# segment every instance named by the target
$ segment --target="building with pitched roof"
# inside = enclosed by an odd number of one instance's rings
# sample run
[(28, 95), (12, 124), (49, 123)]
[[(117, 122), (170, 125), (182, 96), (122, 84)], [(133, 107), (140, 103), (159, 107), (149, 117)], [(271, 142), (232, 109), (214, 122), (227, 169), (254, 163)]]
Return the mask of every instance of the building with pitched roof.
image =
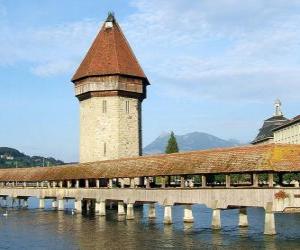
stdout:
[(265, 120), (263, 125), (255, 139), (250, 143), (255, 144), (260, 144), (279, 143), (296, 144), (300, 144), (300, 115), (297, 116), (290, 120), (284, 117), (281, 108), (281, 103), (278, 98), (275, 102), (275, 111), (274, 116)]
[(80, 162), (89, 162), (116, 159), (124, 157), (129, 157), (140, 156), (142, 151), (141, 106), (143, 101), (146, 97), (146, 88), (149, 82), (124, 35), (113, 14), (111, 12), (107, 18), (88, 52), (71, 80), (75, 86), (75, 94), (80, 103)]
[(255, 144), (265, 144), (272, 143), (274, 135), (273, 134), (273, 129), (277, 128), (278, 126), (282, 125), (288, 121), (289, 121), (286, 117), (285, 118), (281, 109), (281, 100), (277, 99), (274, 104), (275, 110), (274, 115), (264, 121), (263, 125), (260, 129), (258, 134), (255, 139), (250, 143)]

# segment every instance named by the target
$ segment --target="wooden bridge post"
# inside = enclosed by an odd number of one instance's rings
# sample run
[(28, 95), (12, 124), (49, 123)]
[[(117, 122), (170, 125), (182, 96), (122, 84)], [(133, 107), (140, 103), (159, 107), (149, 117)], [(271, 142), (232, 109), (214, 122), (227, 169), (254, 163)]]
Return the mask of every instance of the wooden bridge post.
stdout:
[(145, 177), (145, 184), (147, 185), (145, 185), (148, 190), (150, 187), (150, 182), (149, 177)]
[(161, 176), (161, 188), (166, 188), (166, 177), (165, 176)]
[(207, 185), (207, 180), (206, 175), (202, 175), (201, 178), (201, 183), (202, 187), (206, 187)]
[(258, 187), (258, 180), (259, 182), (258, 174), (254, 173), (252, 175), (252, 186), (254, 187)]
[(226, 174), (225, 179), (226, 177), (226, 188), (230, 188), (231, 184), (231, 179), (229, 174)]
[(268, 176), (268, 185), (269, 187), (273, 187), (274, 186), (273, 183), (274, 180), (273, 176), (274, 178), (273, 173), (269, 173)]
[(130, 188), (134, 188), (135, 186), (135, 182), (134, 178), (130, 178)]
[(180, 176), (180, 187), (183, 188), (185, 187), (185, 178), (186, 180), (185, 176)]

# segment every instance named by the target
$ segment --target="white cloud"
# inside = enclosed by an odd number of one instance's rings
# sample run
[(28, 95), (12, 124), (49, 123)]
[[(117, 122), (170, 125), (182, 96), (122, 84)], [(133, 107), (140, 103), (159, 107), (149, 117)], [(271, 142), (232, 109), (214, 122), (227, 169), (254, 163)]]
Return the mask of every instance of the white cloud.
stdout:
[[(300, 73), (299, 69), (300, 35), (300, 2), (296, 0), (275, 0), (271, 1), (263, 0), (219, 0), (215, 1), (207, 0), (199, 1), (169, 0), (135, 0), (130, 2), (136, 11), (125, 19), (121, 24), (138, 57), (154, 86), (162, 90), (158, 92), (177, 97), (185, 97), (191, 93), (196, 98), (228, 99), (241, 98), (248, 101), (259, 101), (266, 97), (265, 92), (269, 92), (268, 98), (272, 99), (276, 96), (298, 99), (300, 94), (293, 89), (299, 85)], [(51, 27), (36, 28), (31, 26), (25, 30), (0, 23), (0, 55), (1, 59), (0, 65), (11, 65), (21, 62), (29, 63), (31, 72), (39, 76), (49, 76), (67, 73), (71, 75), (86, 52), (98, 30), (101, 22), (96, 20), (84, 20), (73, 23), (67, 23)], [(6, 12), (0, 5), (0, 15)]]
[(3, 25), (0, 28), (1, 35), (0, 40), (0, 54), (1, 60), (0, 65), (12, 65), (20, 62), (30, 63), (32, 72), (40, 76), (47, 76), (67, 73), (71, 74), (88, 48), (99, 25), (95, 20), (84, 20), (73, 23), (68, 23), (52, 27), (48, 27), (40, 28), (30, 27), (25, 30)]
[(236, 0), (200, 1), (187, 2), (182, 0), (168, 1), (162, 0), (145, 1), (145, 0), (132, 2), (133, 6), (137, 8), (137, 12), (130, 16), (124, 26), (129, 38), (150, 75), (155, 75), (155, 79), (163, 90), (161, 93), (177, 96), (192, 91), (194, 96), (218, 99), (242, 98), (248, 101), (259, 101), (268, 98), (272, 99), (276, 96), (299, 99), (300, 94), (294, 91), (296, 87), (300, 85), (299, 59), (300, 45), (299, 39), (300, 35), (300, 2), (277, 0), (273, 1), (251, 0), (242, 1)]

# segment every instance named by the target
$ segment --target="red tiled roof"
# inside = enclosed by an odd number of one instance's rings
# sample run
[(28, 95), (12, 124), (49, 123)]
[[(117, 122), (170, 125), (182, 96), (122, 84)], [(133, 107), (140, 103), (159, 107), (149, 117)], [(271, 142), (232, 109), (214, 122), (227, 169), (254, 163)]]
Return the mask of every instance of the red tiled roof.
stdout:
[(104, 23), (99, 33), (93, 43), (87, 54), (74, 75), (72, 79), (73, 82), (86, 77), (92, 76), (113, 75), (117, 74), (143, 78), (148, 85), (149, 83), (146, 77), (121, 29), (113, 17), (112, 23), (112, 27), (106, 28)]
[(34, 168), (0, 169), (0, 181), (24, 181), (61, 180), (84, 179), (109, 178), (120, 178), (146, 176), (179, 175), (230, 173), (273, 172), (300, 172), (300, 145), (292, 144), (271, 144), (267, 145), (249, 146), (240, 147), (215, 149), (163, 155), (147, 156), (106, 161), (93, 162), (75, 165), (69, 165), (53, 167)]

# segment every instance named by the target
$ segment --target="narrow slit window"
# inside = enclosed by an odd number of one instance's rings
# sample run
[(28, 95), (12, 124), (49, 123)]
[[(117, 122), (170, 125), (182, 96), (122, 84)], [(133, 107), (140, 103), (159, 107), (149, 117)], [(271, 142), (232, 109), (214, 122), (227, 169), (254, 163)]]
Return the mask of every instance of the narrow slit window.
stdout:
[(103, 110), (102, 108), (103, 113), (106, 113), (107, 111), (107, 101), (105, 100), (103, 100), (103, 107), (102, 105)]
[(126, 113), (129, 113), (130, 109), (129, 108), (129, 101), (126, 101)]
[(106, 156), (106, 150), (107, 152), (106, 143), (104, 143), (103, 152), (104, 156)]

